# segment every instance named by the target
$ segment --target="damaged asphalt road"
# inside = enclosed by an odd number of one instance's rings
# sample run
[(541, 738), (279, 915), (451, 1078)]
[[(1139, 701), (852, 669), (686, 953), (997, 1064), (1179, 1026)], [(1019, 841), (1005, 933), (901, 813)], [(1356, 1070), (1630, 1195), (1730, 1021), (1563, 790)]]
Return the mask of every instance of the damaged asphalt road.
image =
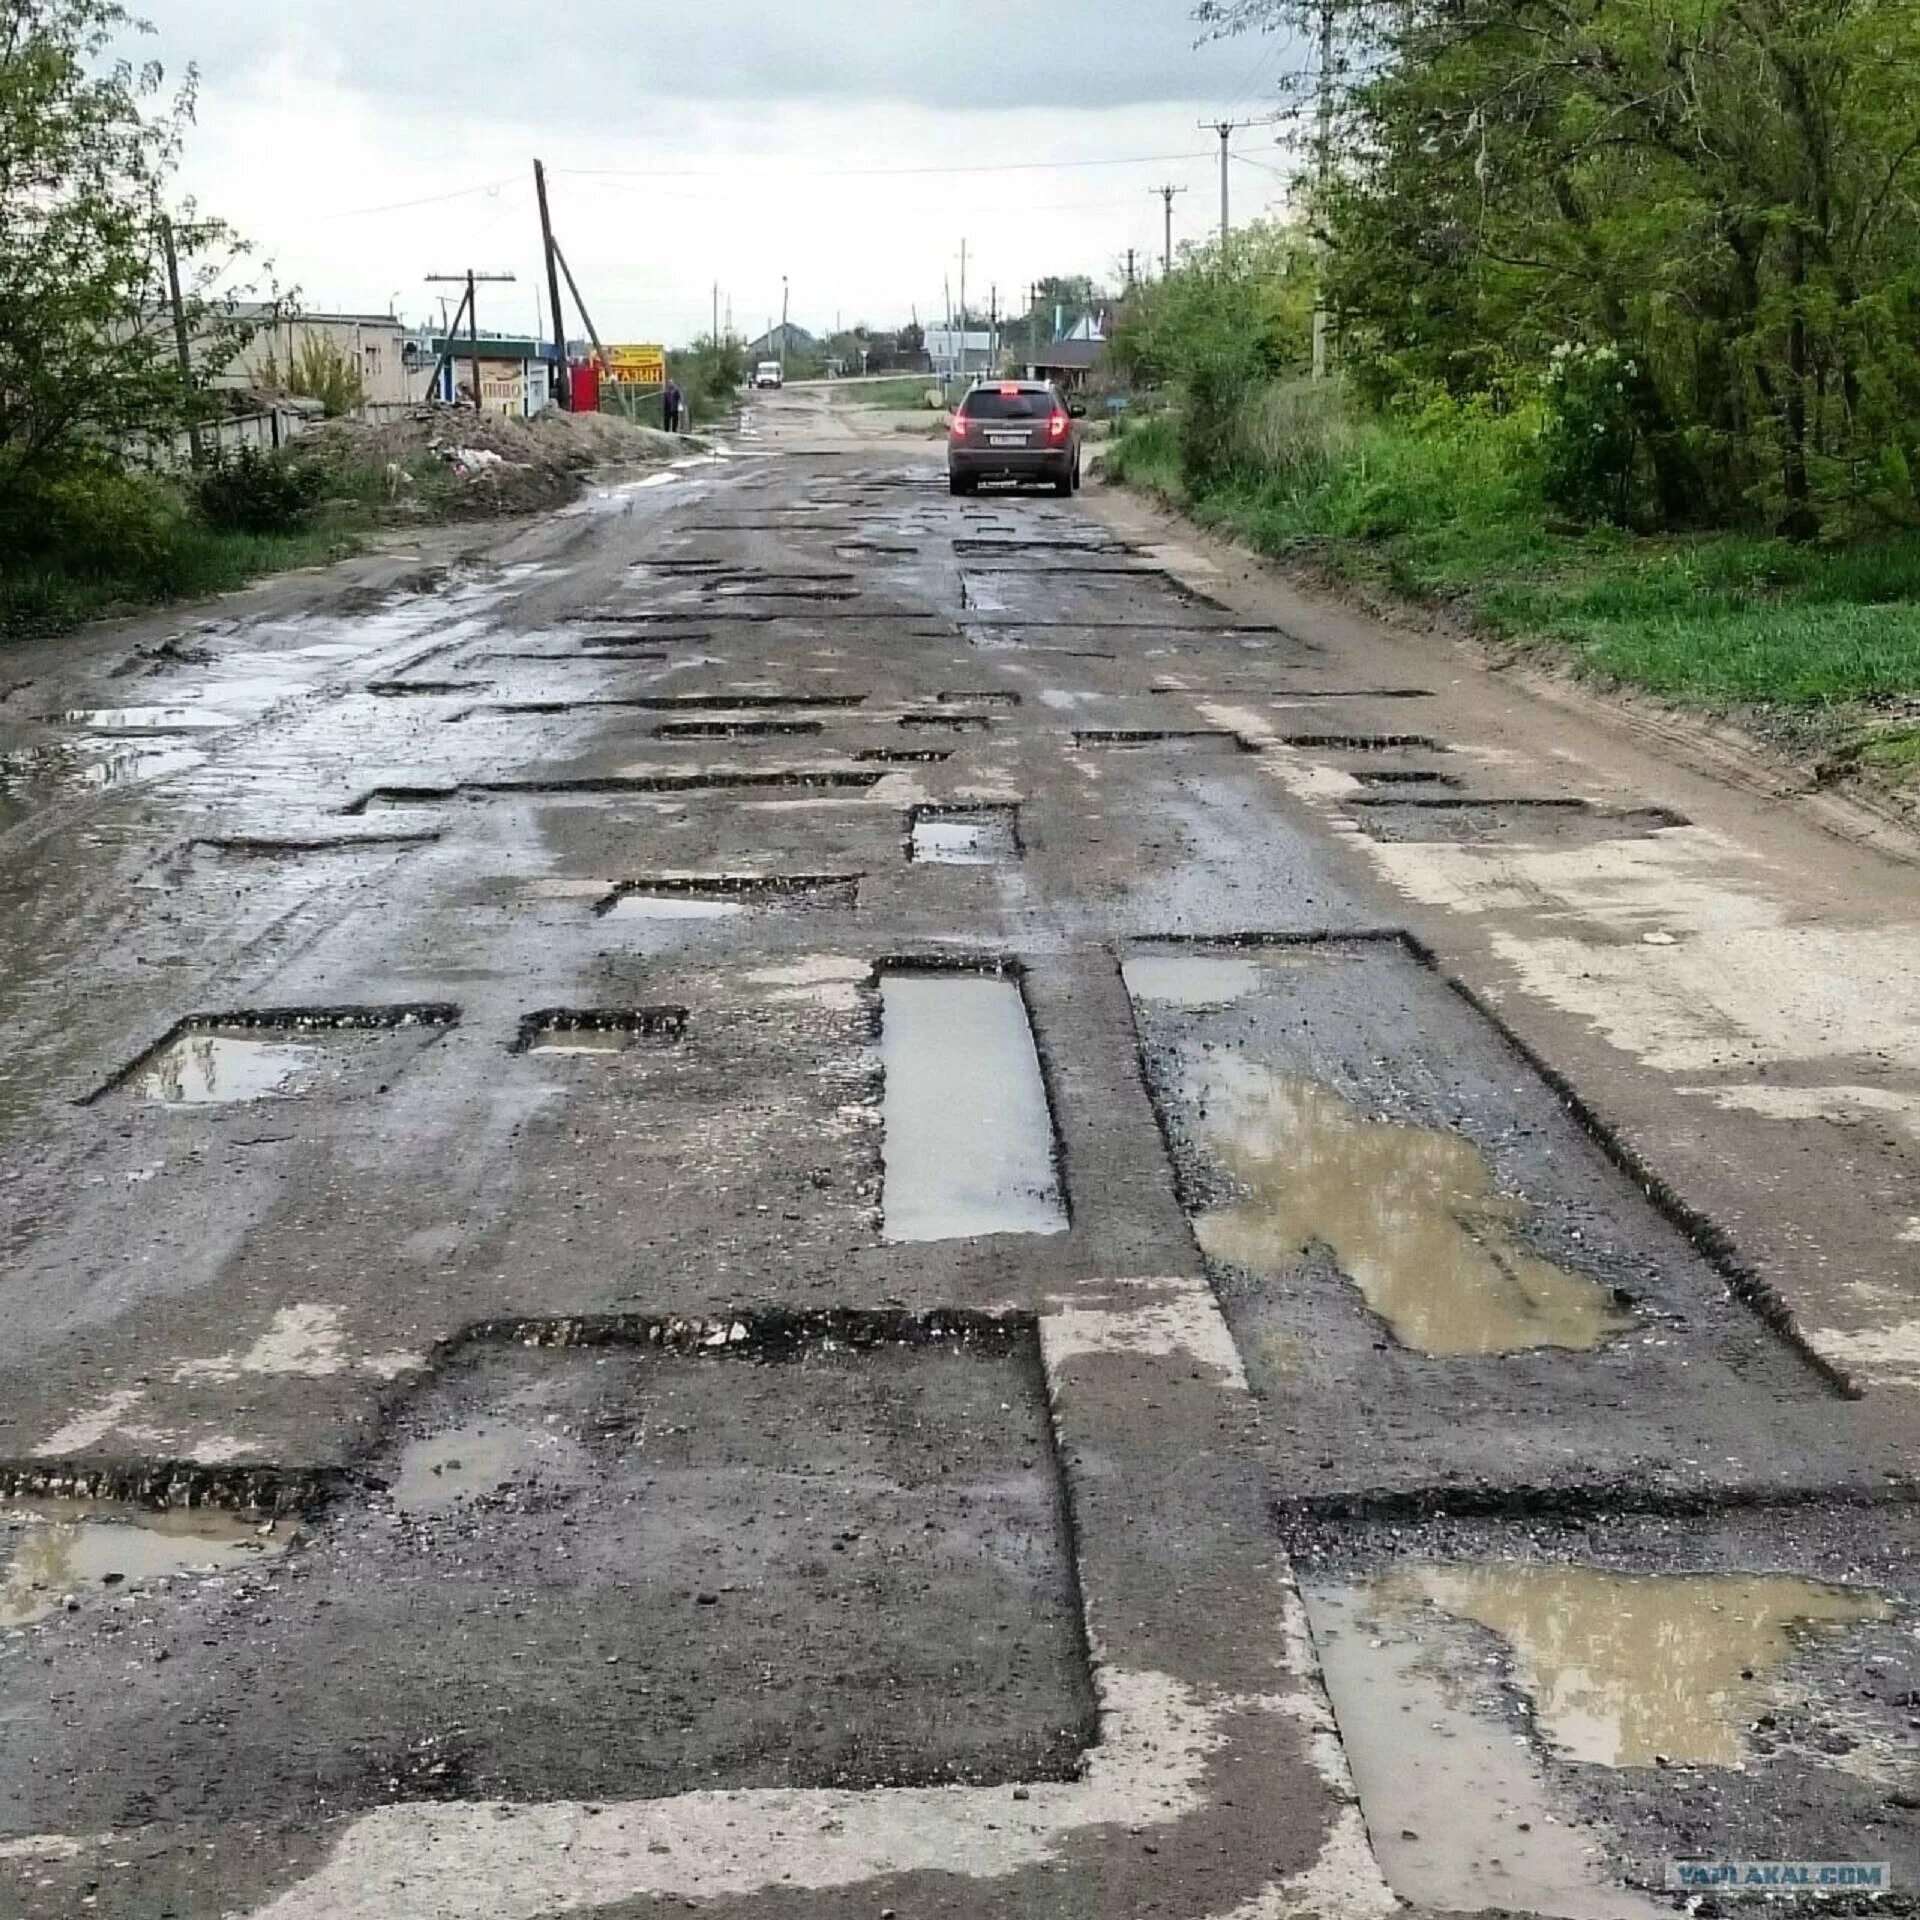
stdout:
[(922, 451), (860, 444), (799, 390), (760, 404), (747, 456), (590, 500), (425, 580), (392, 561), (259, 590), (214, 620), (40, 650), (0, 712), (0, 1087), (9, 1327), (0, 1373), (0, 1915), (375, 1920), (699, 1911), (770, 1919), (1061, 1914), (1235, 1920), (1495, 1909), (1589, 1919), (1676, 1909), (1669, 1860), (1887, 1861), (1904, 1912), (1920, 1875), (1920, 1584), (1905, 1403), (1812, 1337), (1792, 1273), (1758, 1256), (1816, 1196), (1750, 1160), (1739, 1221), (1686, 1156), (1613, 1124), (1647, 1076), (1589, 1077), (1581, 1041), (1451, 954), (1433, 875), (1464, 858), (1625, 871), (1696, 844), (1689, 792), (1530, 788), (1412, 648), (1391, 659), (1240, 595), (1083, 504), (947, 492)]

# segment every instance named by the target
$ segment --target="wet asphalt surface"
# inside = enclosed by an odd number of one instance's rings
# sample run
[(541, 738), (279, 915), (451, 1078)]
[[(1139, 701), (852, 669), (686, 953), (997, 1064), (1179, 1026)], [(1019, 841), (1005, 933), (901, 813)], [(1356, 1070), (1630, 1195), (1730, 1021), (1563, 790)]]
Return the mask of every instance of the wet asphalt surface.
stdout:
[[(0, 1914), (631, 1913), (1255, 1915), (1419, 1908), (1639, 1912), (1674, 1857), (1891, 1861), (1902, 1911), (1920, 1872), (1920, 1602), (1908, 1461), (1742, 1288), (1735, 1255), (1407, 938), (1388, 899), (1288, 789), (1293, 755), (1357, 774), (1348, 830), (1386, 840), (1519, 835), (1555, 847), (1660, 834), (1662, 807), (1530, 806), (1419, 724), (1420, 685), (1358, 686), (1329, 646), (1214, 605), (1072, 502), (947, 492), (926, 458), (884, 447), (734, 459), (602, 494), (473, 558), (77, 647), (6, 698), (0, 789), (0, 1083), (9, 1337), (0, 1349), (0, 1468), (17, 1496), (123, 1502), (17, 1510), (0, 1612)], [(1409, 1658), (1333, 1665), (1333, 1717), (1416, 1713), (1440, 1675), (1463, 1739), (1517, 1749), (1527, 1797), (1591, 1846), (1591, 1889), (1555, 1903), (1553, 1860), (1503, 1898), (1495, 1788), (1458, 1849), (1395, 1878), (1420, 1829), (1363, 1766), (1360, 1811), (1386, 1874), (1340, 1840), (1347, 1777), (1308, 1708), (1240, 1726), (1307, 1648), (1392, 1592), (1399, 1611), (1358, 1631)], [(1814, 1596), (1750, 1657), (1716, 1599), (1604, 1648), (1557, 1586), (1472, 1617), (1441, 1573), (1519, 1565), (1627, 1576), (1797, 1575)], [(112, 1546), (146, 1509), (244, 1515), (258, 1561), (116, 1577)], [(1662, 1691), (1734, 1727), (1716, 1760), (1599, 1760), (1565, 1729), (1635, 1720)], [(1218, 1718), (1135, 1743), (1143, 1673)], [(574, 1821), (550, 1871), (481, 1832), (534, 1830)], [(1219, 699), (1273, 717), (1277, 744), (1217, 724)]]

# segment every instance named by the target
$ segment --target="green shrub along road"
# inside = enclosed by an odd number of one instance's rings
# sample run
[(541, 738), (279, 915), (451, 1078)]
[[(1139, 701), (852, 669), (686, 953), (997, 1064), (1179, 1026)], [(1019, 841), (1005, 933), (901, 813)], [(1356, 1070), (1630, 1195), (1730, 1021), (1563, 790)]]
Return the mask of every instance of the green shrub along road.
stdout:
[(1197, 516), (1276, 556), (1307, 556), (1358, 582), (1461, 605), (1493, 631), (1552, 639), (1597, 672), (1677, 699), (1714, 704), (1745, 702), (1833, 703), (1920, 691), (1920, 533), (1893, 533), (1831, 549), (1748, 532), (1638, 536), (1607, 525), (1559, 531), (1529, 475), (1531, 424), (1524, 416), (1497, 420), (1439, 413), (1420, 423), (1347, 420), (1336, 389), (1301, 394), (1289, 413), (1300, 437), (1282, 464), (1240, 472), (1197, 493), (1183, 477), (1175, 422), (1162, 415), (1128, 432), (1109, 457), (1108, 473), (1177, 499)]

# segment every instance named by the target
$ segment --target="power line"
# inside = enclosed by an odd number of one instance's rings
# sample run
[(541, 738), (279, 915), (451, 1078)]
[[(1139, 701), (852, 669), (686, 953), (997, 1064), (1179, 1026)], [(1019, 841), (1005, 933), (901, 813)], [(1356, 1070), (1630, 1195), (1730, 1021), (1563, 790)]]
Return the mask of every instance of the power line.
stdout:
[[(814, 169), (781, 167), (786, 178), (859, 178), (994, 174), (1150, 164), (1204, 157), (1190, 149), (1182, 152), (1066, 160), (943, 166)], [(747, 184), (757, 177), (746, 171), (714, 169), (554, 169), (553, 174), (584, 178), (627, 178), (645, 180), (684, 179), (735, 179)]]
[(381, 214), (440, 204), (463, 198), (495, 193), (524, 184), (518, 176), (449, 191), (444, 193), (378, 206), (305, 216), (315, 221), (370, 217)]

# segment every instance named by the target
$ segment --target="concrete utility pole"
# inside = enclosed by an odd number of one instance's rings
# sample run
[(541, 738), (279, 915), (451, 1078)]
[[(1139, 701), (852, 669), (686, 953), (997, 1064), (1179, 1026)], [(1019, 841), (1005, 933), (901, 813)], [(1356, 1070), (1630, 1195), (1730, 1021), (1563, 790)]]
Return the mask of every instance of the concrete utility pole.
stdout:
[(719, 313), (720, 297), (720, 284), (716, 281), (713, 287), (713, 313), (711, 338), (717, 350), (720, 343), (720, 317)]
[[(169, 296), (179, 369), (187, 397), (191, 399), (193, 373), (190, 341), (180, 278), (174, 228), (170, 217), (163, 215), (160, 220), (160, 233), (167, 275)], [(197, 418), (190, 411), (188, 427), (190, 459), (192, 466), (197, 469), (205, 465), (205, 450)]]
[[(477, 322), (477, 284), (510, 284), (516, 281), (516, 275), (480, 273), (470, 269), (463, 274), (433, 274), (425, 277), (428, 283), (463, 283), (466, 289), (462, 304), (468, 327), (469, 355), (472, 367), (472, 389), (476, 413), (483, 411), (481, 388), (479, 337)], [(437, 385), (441, 368), (452, 357), (453, 341), (450, 335), (443, 339), (443, 353), (436, 365), (433, 384)], [(460, 317), (456, 314), (453, 326), (457, 329)]]
[(549, 300), (556, 351), (556, 374), (558, 398), (563, 409), (571, 411), (571, 380), (566, 348), (566, 329), (560, 291), (544, 166), (537, 157), (533, 163)]
[(1030, 324), (1032, 357), (1031, 372), (1036, 378), (1038, 373), (1040, 341), (1040, 288), (1037, 282), (1030, 287)]
[(1136, 249), (1130, 247), (1127, 252), (1126, 277), (1126, 285), (1129, 296), (1134, 291), (1136, 272)]
[[(1331, 173), (1335, 46), (1333, 0), (1320, 0), (1320, 67), (1318, 91), (1317, 164), (1318, 202), (1316, 227), (1324, 228)], [(1323, 238), (1317, 246), (1315, 303), (1312, 324), (1312, 379), (1325, 380), (1328, 372), (1329, 311), (1326, 296), (1326, 246)]]
[(1172, 273), (1173, 246), (1172, 241), (1173, 199), (1188, 190), (1184, 187), (1168, 184), (1153, 190), (1163, 201), (1165, 225), (1164, 230), (1163, 265), (1163, 276), (1170, 278)]
[[(1238, 121), (1227, 120), (1200, 124), (1202, 131), (1210, 127), (1220, 138), (1220, 201), (1221, 207), (1220, 226), (1223, 260), (1230, 243), (1230, 185), (1231, 137), (1234, 132), (1245, 128), (1275, 124), (1272, 117), (1258, 120)], [(1324, 18), (1324, 9), (1330, 0), (1322, 0)]]
[(783, 294), (781, 314), (780, 346), (779, 355), (783, 381), (787, 369), (788, 349), (788, 335), (790, 304), (790, 289), (788, 276), (782, 275)]

